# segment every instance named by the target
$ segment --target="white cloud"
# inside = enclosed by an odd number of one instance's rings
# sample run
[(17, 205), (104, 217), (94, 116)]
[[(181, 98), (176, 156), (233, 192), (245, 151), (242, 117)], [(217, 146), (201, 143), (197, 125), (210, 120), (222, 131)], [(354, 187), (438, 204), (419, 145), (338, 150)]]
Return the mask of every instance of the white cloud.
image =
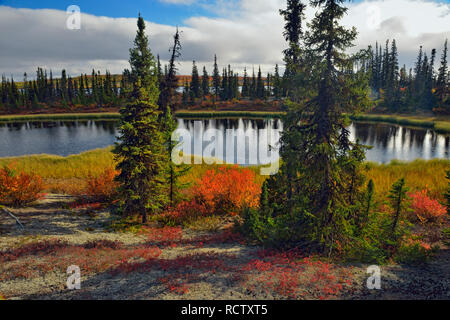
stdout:
[[(127, 66), (128, 50), (131, 46), (136, 30), (136, 20), (128, 18), (111, 18), (82, 14), (81, 30), (67, 30), (66, 25), (67, 14), (63, 11), (48, 10), (14, 9), (0, 6), (0, 48), (0, 74), (21, 76), (25, 71), (33, 75), (37, 66), (41, 66), (59, 73), (62, 68), (66, 68), (70, 74), (89, 73), (94, 68), (103, 72), (107, 69), (114, 73), (119, 73)], [(214, 6), (203, 3), (208, 9), (213, 10), (220, 17), (193, 17), (186, 20), (182, 29), (182, 61), (179, 73), (188, 74), (194, 58), (201, 68), (205, 64), (211, 73), (213, 56), (217, 54), (221, 67), (230, 64), (237, 70), (241, 70), (246, 66), (251, 71), (252, 67), (262, 66), (264, 72), (271, 71), (276, 63), (282, 64), (282, 50), (286, 45), (282, 36), (284, 22), (277, 11), (286, 5), (284, 0), (215, 0)], [(350, 4), (348, 14), (343, 20), (344, 25), (358, 27), (359, 35), (354, 50), (365, 47), (378, 41), (383, 44), (386, 39), (395, 37), (399, 46), (401, 62), (412, 66), (420, 44), (429, 52), (433, 48), (440, 50), (446, 37), (450, 38), (450, 4), (421, 0), (367, 0)], [(163, 60), (167, 60), (175, 27), (148, 22), (151, 49), (155, 55), (159, 53)], [(308, 7), (307, 16), (310, 20), (315, 10)], [(187, 2), (174, 0), (160, 0), (167, 1)]]

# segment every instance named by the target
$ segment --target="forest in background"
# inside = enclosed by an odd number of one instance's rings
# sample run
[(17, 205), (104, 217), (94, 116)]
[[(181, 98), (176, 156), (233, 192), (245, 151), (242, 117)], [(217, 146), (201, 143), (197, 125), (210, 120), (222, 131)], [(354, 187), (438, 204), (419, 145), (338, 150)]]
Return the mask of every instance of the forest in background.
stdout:
[[(351, 70), (362, 70), (370, 85), (374, 111), (378, 113), (413, 113), (417, 111), (446, 115), (450, 114), (449, 73), (448, 66), (448, 47), (446, 39), (443, 51), (439, 59), (436, 49), (431, 50), (429, 55), (420, 47), (414, 67), (409, 69), (404, 65), (399, 67), (397, 44), (395, 40), (387, 40), (384, 47), (377, 43), (353, 56), (350, 64), (347, 68)], [(130, 70), (126, 69), (121, 75), (113, 75), (107, 71), (104, 75), (94, 69), (90, 75), (82, 74), (77, 77), (72, 77), (63, 69), (59, 78), (55, 78), (52, 72), (38, 68), (34, 80), (29, 80), (26, 72), (21, 82), (17, 82), (12, 78), (6, 78), (3, 74), (0, 89), (0, 113), (6, 114), (42, 112), (57, 108), (71, 112), (86, 106), (93, 111), (104, 108), (119, 108), (127, 102), (132, 83)], [(242, 75), (234, 71), (230, 65), (220, 70), (216, 55), (213, 69), (210, 74), (204, 65), (201, 74), (195, 61), (193, 61), (192, 72), (189, 76), (176, 75), (176, 67), (169, 65), (162, 66), (158, 56), (157, 61), (157, 73), (160, 89), (171, 82), (173, 94), (171, 104), (175, 109), (192, 108), (201, 109), (223, 107), (224, 103), (245, 104), (244, 108), (255, 103), (254, 111), (265, 110), (264, 106), (269, 105), (272, 111), (280, 111), (280, 103), (289, 97), (289, 78), (285, 71), (281, 76), (278, 64), (274, 68), (274, 72), (263, 75), (260, 67), (250, 73), (245, 69)]]

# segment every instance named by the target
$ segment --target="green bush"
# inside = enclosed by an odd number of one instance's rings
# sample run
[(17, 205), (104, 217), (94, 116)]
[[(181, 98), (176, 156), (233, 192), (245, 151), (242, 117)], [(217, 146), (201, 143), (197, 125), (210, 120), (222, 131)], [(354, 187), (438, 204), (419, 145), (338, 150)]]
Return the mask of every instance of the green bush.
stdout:
[(413, 244), (400, 246), (394, 258), (395, 261), (399, 263), (410, 264), (422, 264), (427, 262), (432, 258), (433, 251), (425, 248), (419, 243), (415, 243)]

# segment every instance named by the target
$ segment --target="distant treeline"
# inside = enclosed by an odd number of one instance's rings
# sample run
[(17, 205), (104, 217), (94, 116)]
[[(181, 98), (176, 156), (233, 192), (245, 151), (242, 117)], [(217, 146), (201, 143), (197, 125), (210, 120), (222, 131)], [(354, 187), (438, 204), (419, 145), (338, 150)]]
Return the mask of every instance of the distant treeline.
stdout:
[[(357, 58), (351, 68), (361, 68), (368, 77), (377, 110), (389, 112), (413, 112), (419, 110), (433, 110), (440, 113), (450, 114), (449, 73), (447, 62), (448, 49), (446, 40), (437, 71), (435, 67), (437, 53), (434, 48), (429, 56), (420, 48), (414, 67), (407, 70), (406, 66), (399, 68), (397, 44), (395, 40), (391, 42), (387, 40), (384, 48), (378, 44), (369, 47), (364, 54)], [(66, 70), (62, 70), (61, 77), (56, 80), (51, 72), (38, 68), (35, 80), (28, 80), (25, 72), (23, 81), (18, 83), (3, 76), (0, 89), (0, 113), (10, 113), (36, 111), (45, 108), (69, 108), (75, 106), (91, 106), (95, 108), (122, 106), (127, 100), (127, 95), (131, 88), (131, 73), (126, 68), (122, 75), (112, 75), (107, 71), (104, 75), (93, 70), (91, 75), (83, 74), (74, 78), (67, 76)], [(205, 101), (230, 101), (238, 99), (247, 100), (280, 100), (287, 97), (289, 85), (286, 74), (280, 75), (278, 64), (273, 73), (269, 73), (263, 77), (260, 66), (257, 73), (254, 69), (250, 75), (246, 68), (241, 76), (229, 66), (220, 71), (215, 56), (213, 69), (210, 75), (204, 66), (201, 75), (194, 60), (191, 76), (177, 76), (173, 86), (178, 87), (169, 103), (175, 107), (195, 105)], [(158, 75), (161, 91), (167, 84), (169, 66), (162, 67), (158, 56)]]
[(377, 102), (377, 106), (385, 109), (391, 112), (412, 112), (418, 110), (432, 110), (449, 113), (450, 109), (449, 84), (449, 72), (447, 62), (448, 49), (446, 40), (444, 45), (444, 49), (440, 61), (440, 65), (437, 71), (435, 70), (437, 49), (432, 49), (429, 57), (420, 46), (419, 52), (414, 67), (407, 70), (406, 66), (399, 68), (397, 45), (395, 39), (391, 43), (387, 39), (384, 49), (377, 43), (374, 48), (370, 46), (368, 49), (368, 54), (363, 63), (363, 67), (369, 76), (369, 82)]

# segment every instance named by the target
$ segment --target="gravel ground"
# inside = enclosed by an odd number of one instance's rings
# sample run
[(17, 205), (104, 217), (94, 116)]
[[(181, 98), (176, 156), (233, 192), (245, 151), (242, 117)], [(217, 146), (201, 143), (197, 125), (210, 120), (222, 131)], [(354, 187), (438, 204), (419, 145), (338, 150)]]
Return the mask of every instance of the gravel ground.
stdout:
[[(164, 271), (156, 269), (148, 272), (134, 272), (124, 275), (113, 275), (107, 272), (82, 277), (82, 290), (66, 290), (67, 274), (54, 272), (29, 280), (17, 279), (0, 282), (0, 293), (10, 299), (167, 299), (193, 299), (197, 300), (208, 299), (256, 299), (260, 300), (281, 298), (274, 293), (266, 290), (250, 290), (234, 281), (232, 273), (224, 271), (214, 273), (208, 272), (198, 275), (188, 292), (181, 296), (167, 289), (158, 279), (167, 275)], [(61, 239), (71, 244), (78, 245), (95, 240), (104, 240), (119, 241), (128, 246), (137, 246), (145, 243), (147, 237), (130, 233), (115, 233), (105, 230), (104, 225), (110, 218), (108, 211), (99, 213), (95, 217), (72, 210), (64, 209), (74, 198), (58, 195), (49, 195), (47, 199), (29, 208), (14, 211), (25, 227), (25, 231), (21, 231), (8, 216), (0, 214), (0, 251), (18, 247), (40, 240)], [(446, 246), (438, 255), (435, 260), (426, 265), (418, 267), (409, 267), (397, 265), (381, 266), (381, 290), (367, 290), (365, 284), (368, 276), (366, 273), (367, 265), (341, 266), (352, 273), (351, 282), (337, 299), (450, 299), (450, 250)], [(214, 253), (225, 256), (234, 255), (234, 259), (225, 262), (232, 266), (244, 265), (254, 259), (259, 248), (236, 243), (229, 244), (214, 244), (201, 247), (182, 245), (164, 249), (160, 258), (171, 259), (195, 253)], [(301, 298), (312, 299), (318, 296), (306, 294)], [(185, 232), (183, 237), (194, 237), (194, 233)], [(0, 277), (3, 270), (0, 265)]]

